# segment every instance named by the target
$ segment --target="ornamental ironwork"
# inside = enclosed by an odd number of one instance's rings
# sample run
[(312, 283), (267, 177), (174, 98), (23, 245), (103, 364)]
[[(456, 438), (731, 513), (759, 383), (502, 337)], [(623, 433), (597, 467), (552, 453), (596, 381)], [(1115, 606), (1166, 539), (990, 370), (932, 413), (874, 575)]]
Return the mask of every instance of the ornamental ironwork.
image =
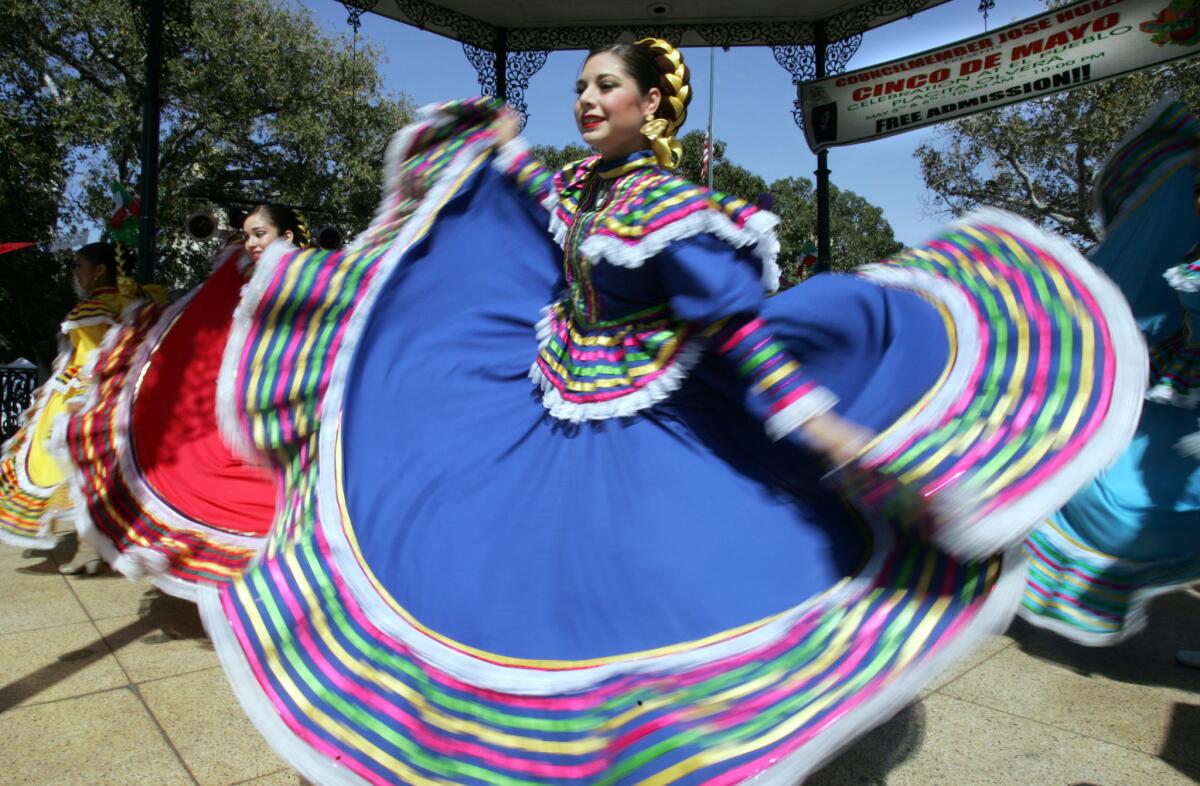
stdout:
[(504, 58), (505, 68), (504, 91), (499, 90), (497, 67), (497, 52), (465, 44), (463, 46), (467, 59), (476, 70), (482, 94), (502, 97), (520, 116), (520, 127), (523, 131), (528, 119), (528, 107), (524, 97), (531, 78), (545, 65), (549, 52), (545, 51), (527, 51), (507, 52)]
[[(678, 44), (688, 38), (697, 38), (709, 46), (729, 47), (743, 45), (790, 46), (815, 43), (814, 26), (811, 22), (791, 22), (770, 20), (703, 24), (644, 23), (632, 25), (524, 27), (504, 30), (505, 44), (509, 52), (573, 49), (588, 49), (617, 41), (648, 37), (658, 37)], [(461, 42), (484, 50), (494, 50), (502, 29), (491, 24), (427, 0), (391, 0), (407, 20), (419, 28), (448, 32)], [(876, 0), (850, 9), (825, 20), (829, 40), (840, 41), (860, 34), (871, 27), (877, 19), (910, 16), (938, 0)]]
[(348, 14), (347, 22), (354, 31), (356, 37), (361, 27), (361, 19), (364, 14), (373, 10), (377, 4), (377, 0), (339, 0), (340, 4), (344, 7)]
[(827, 46), (825, 65), (825, 76), (843, 73), (851, 59), (861, 46), (863, 34), (859, 33), (842, 39), (834, 41)]
[(983, 17), (985, 30), (987, 30), (989, 14), (989, 12), (995, 8), (995, 4), (994, 0), (980, 0), (978, 11), (979, 10)]
[(528, 108), (524, 98), (525, 92), (528, 88), (530, 80), (546, 63), (549, 51), (518, 51), (508, 53), (506, 60), (506, 102), (522, 116), (520, 123), (522, 131), (527, 121)]
[(405, 16), (421, 29), (436, 28), (452, 31), (456, 39), (465, 44), (469, 44), (483, 49), (492, 50), (499, 34), (499, 29), (478, 19), (424, 0), (394, 0), (397, 6)]
[[(772, 46), (772, 53), (778, 63), (791, 75), (793, 86), (816, 79), (817, 75), (815, 47), (811, 45)], [(860, 47), (863, 35), (859, 33), (847, 38), (831, 42), (826, 46), (824, 75), (828, 76), (843, 73), (850, 60)], [(803, 128), (803, 112), (798, 96), (793, 102), (793, 119), (798, 127)]]
[(463, 49), (468, 60), (476, 71), (482, 95), (496, 96), (498, 92), (497, 85), (496, 53), (490, 49), (478, 47), (464, 42)]
[(0, 368), (0, 442), (6, 440), (16, 432), (20, 424), (21, 417), (31, 404), (37, 384), (37, 370), (30, 368)]
[(840, 41), (861, 34), (872, 27), (875, 19), (886, 18), (910, 17), (931, 4), (932, 0), (877, 0), (871, 3), (854, 7), (842, 13), (825, 20), (826, 34), (830, 41)]
[(610, 26), (521, 28), (508, 30), (508, 42), (510, 50), (551, 50), (590, 49), (607, 45), (620, 40), (635, 40), (647, 37), (661, 38), (678, 45), (689, 32), (706, 44), (724, 48), (741, 45), (780, 45), (813, 39), (812, 24), (787, 22), (749, 22), (742, 23), (708, 24), (646, 24), (634, 26)]
[(798, 85), (803, 82), (810, 81), (816, 78), (816, 61), (814, 47), (810, 45), (785, 45), (771, 47), (772, 53), (777, 63), (785, 69), (791, 75), (793, 85)]

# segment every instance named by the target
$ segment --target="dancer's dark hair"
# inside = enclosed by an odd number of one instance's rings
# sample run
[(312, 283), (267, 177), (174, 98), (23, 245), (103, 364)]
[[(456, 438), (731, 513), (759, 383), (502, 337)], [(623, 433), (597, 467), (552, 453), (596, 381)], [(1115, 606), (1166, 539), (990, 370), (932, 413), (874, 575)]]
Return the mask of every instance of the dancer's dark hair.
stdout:
[(288, 231), (292, 232), (294, 244), (300, 247), (305, 247), (310, 245), (309, 229), (302, 213), (297, 209), (267, 202), (257, 205), (245, 216), (262, 215), (281, 235)]
[(106, 270), (102, 282), (106, 286), (116, 286), (119, 271), (115, 245), (103, 242), (95, 242), (85, 245), (76, 251), (76, 256), (81, 257), (94, 267), (104, 265)]

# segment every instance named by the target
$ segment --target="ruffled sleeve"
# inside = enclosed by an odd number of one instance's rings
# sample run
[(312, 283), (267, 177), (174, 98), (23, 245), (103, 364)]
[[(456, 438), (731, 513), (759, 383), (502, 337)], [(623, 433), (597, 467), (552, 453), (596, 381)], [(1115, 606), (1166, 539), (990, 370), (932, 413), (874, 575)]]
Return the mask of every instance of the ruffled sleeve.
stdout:
[(61, 325), (61, 331), (66, 339), (65, 351), (70, 352), (70, 358), (63, 370), (56, 376), (54, 381), (57, 389), (69, 397), (80, 394), (88, 383), (84, 370), (92, 356), (101, 345), (109, 329), (118, 324), (122, 307), (125, 301), (114, 289), (106, 289), (95, 296), (77, 304), (67, 316)]
[(544, 220), (547, 212), (553, 210), (555, 204), (554, 173), (543, 166), (529, 151), (527, 142), (519, 136), (498, 147), (494, 166), (508, 177), (514, 184), (518, 192), (527, 197), (536, 217), (540, 220)]
[(1181, 329), (1150, 349), (1151, 377), (1146, 399), (1159, 403), (1195, 409), (1200, 403), (1200, 243), (1187, 254), (1187, 261), (1166, 271), (1164, 277), (1177, 295), (1183, 314)]
[(774, 335), (769, 324), (759, 316), (763, 300), (760, 265), (751, 246), (736, 250), (712, 235), (704, 234), (678, 241), (659, 254), (661, 274), (675, 315), (703, 326), (711, 349), (728, 363), (747, 384), (745, 402), (749, 411), (763, 421), (768, 436), (776, 441), (792, 433), (807, 420), (834, 407), (837, 397), (810, 377), (799, 360)]

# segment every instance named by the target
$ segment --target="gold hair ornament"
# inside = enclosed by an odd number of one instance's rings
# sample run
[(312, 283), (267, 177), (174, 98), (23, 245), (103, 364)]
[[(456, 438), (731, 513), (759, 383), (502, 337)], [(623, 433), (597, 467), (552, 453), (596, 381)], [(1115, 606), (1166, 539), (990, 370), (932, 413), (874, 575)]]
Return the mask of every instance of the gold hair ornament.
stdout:
[[(682, 160), (682, 146), (674, 136), (686, 120), (687, 106), (691, 99), (691, 89), (688, 80), (688, 73), (681, 54), (670, 42), (656, 38), (646, 38), (635, 42), (635, 46), (645, 48), (656, 60), (665, 88), (661, 100), (670, 107), (671, 117), (660, 117), (646, 123), (641, 130), (647, 139), (659, 165), (670, 170), (676, 168)], [(659, 58), (666, 58), (669, 70), (660, 63)]]
[(654, 118), (648, 116), (645, 120), (644, 124), (640, 129), (640, 133), (652, 142), (661, 137), (669, 130), (670, 122), (663, 118)]
[(116, 278), (118, 291), (126, 298), (134, 298), (138, 292), (138, 286), (136, 282), (127, 272), (127, 264), (128, 246), (117, 241), (114, 245), (114, 255), (116, 263)]
[(299, 237), (294, 237), (293, 241), (295, 245), (301, 248), (307, 248), (310, 244), (309, 232), (306, 220), (302, 212), (298, 209), (292, 207), (292, 212), (297, 222)]

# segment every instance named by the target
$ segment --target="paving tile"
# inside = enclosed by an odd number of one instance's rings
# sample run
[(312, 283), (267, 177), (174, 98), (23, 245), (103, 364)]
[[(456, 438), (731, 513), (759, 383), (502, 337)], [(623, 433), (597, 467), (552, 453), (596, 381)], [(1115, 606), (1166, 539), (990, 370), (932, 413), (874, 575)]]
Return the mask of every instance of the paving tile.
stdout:
[(9, 634), (0, 636), (0, 711), (21, 705), (36, 704), (128, 685), (128, 679), (91, 622), (84, 622), (46, 629)]
[(121, 784), (125, 786), (189, 786), (194, 783), (141, 702), (128, 689), (117, 690), (0, 713), (0, 736), (5, 742), (0, 748), (0, 783), (27, 786), (95, 786), (99, 784)]
[(937, 690), (978, 666), (1013, 644), (1013, 640), (1006, 636), (995, 635), (987, 638), (969, 655), (946, 669), (924, 688), (920, 695), (921, 698)]
[(187, 609), (181, 609), (182, 622), (191, 624), (162, 626), (156, 623), (155, 616), (138, 616), (116, 617), (96, 621), (96, 625), (105, 637), (119, 662), (133, 683), (138, 683), (212, 668), (220, 665), (212, 645), (204, 634), (194, 604), (187, 604)]
[[(1151, 754), (1157, 754), (1178, 722), (1193, 724), (1192, 728), (1175, 729), (1175, 733), (1200, 739), (1200, 723), (1197, 716), (1185, 713), (1176, 721), (1175, 705), (1200, 706), (1200, 672), (1150, 661), (1138, 662), (1112, 650), (1097, 649), (1087, 652), (1090, 668), (1082, 672), (1074, 662), (1035, 657), (1017, 645), (1006, 649), (945, 687), (934, 695), (946, 695)], [(1189, 757), (1189, 763), (1200, 765), (1200, 745), (1179, 753)]]
[(1138, 753), (1119, 746), (935, 693), (916, 706), (869, 735), (807, 781), (807, 786), (848, 786), (852, 784), (886, 784), (890, 786), (928, 786), (932, 784), (970, 784), (974, 786), (1024, 784), (1118, 784), (1130, 786), (1172, 786), (1195, 783), (1186, 773), (1152, 755)]
[(309, 782), (300, 777), (294, 770), (284, 770), (273, 774), (243, 782), (236, 786), (310, 786)]
[(191, 771), (202, 786), (224, 786), (280, 772), (288, 767), (272, 751), (240, 708), (219, 667), (205, 671), (162, 679), (137, 686), (142, 696)]
[(921, 756), (927, 715), (926, 704), (922, 702), (908, 707), (890, 720), (861, 738), (834, 760), (804, 782), (808, 786), (843, 786), (847, 784), (889, 784), (888, 774), (910, 759)]
[(39, 572), (23, 573), (12, 569), (0, 571), (0, 635), (21, 631), (32, 630), (79, 622), (86, 622), (88, 617), (62, 577), (58, 575), (53, 563), (49, 563), (53, 573)]
[(52, 562), (49, 551), (39, 551), (35, 557), (24, 557), (25, 549), (5, 543), (0, 543), (0, 573), (5, 573), (49, 561)]
[(31, 583), (47, 583), (63, 580), (59, 573), (59, 566), (51, 559), (21, 559), (11, 560), (10, 564), (0, 566), (0, 589), (7, 593), (14, 588), (23, 587)]
[(56, 545), (50, 549), (31, 549), (27, 547), (20, 547), (5, 543), (0, 543), (0, 573), (10, 569), (22, 572), (57, 574), (59, 564), (64, 564), (70, 561), (76, 551), (76, 534), (72, 531), (68, 533), (58, 533)]
[(141, 614), (145, 612), (145, 606), (163, 594), (147, 582), (135, 582), (109, 570), (100, 575), (89, 576), (83, 575), (66, 577), (90, 617), (95, 620)]

